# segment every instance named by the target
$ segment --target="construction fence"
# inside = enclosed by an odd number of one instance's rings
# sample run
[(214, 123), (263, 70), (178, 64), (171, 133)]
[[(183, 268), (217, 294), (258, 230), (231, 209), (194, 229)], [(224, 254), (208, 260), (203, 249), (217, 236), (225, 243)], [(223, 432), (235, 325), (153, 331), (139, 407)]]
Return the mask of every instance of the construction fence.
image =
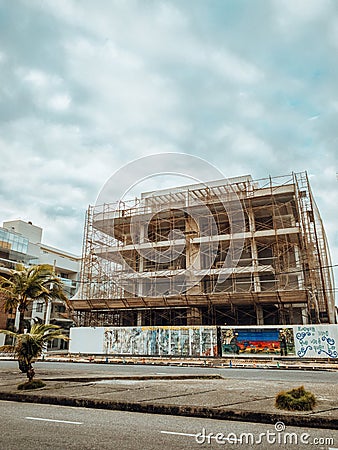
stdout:
[(261, 327), (257, 326), (246, 327), (212, 326), (119, 327), (75, 327), (70, 329), (70, 346), (69, 350), (71, 354), (91, 354), (111, 356), (123, 355), (128, 356), (199, 357), (218, 357), (236, 355), (270, 355), (292, 356), (303, 358), (338, 358), (338, 325), (291, 325), (282, 327), (270, 326)]

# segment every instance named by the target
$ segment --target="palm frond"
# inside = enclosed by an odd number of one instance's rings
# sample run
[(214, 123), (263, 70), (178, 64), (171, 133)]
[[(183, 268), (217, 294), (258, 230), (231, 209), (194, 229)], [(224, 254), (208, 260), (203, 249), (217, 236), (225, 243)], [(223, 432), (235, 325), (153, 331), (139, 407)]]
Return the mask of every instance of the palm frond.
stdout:
[(60, 327), (56, 325), (52, 324), (48, 324), (34, 323), (31, 328), (30, 333), (33, 334), (43, 334), (49, 331), (50, 330), (55, 330), (60, 329)]
[(24, 360), (28, 364), (32, 362), (32, 360), (38, 357), (42, 354), (45, 344), (54, 339), (61, 339), (66, 341), (70, 338), (62, 333), (61, 328), (56, 325), (50, 324), (34, 324), (29, 333), (17, 333), (6, 330), (2, 331), (6, 334), (12, 336), (16, 339), (14, 345), (11, 346), (16, 355), (19, 360)]
[(9, 279), (0, 276), (0, 297), (2, 298), (5, 311), (15, 310), (18, 306), (20, 312), (26, 311), (31, 301), (38, 299), (42, 299), (46, 302), (55, 299), (60, 299), (68, 308), (72, 308), (71, 304), (68, 299), (63, 290), (63, 282), (55, 275), (52, 265), (44, 264), (34, 266), (26, 267), (22, 264), (18, 264), (15, 269), (11, 269), (11, 274)]
[(17, 333), (14, 332), (9, 330), (0, 330), (0, 335), (1, 333), (3, 334), (14, 337), (15, 338), (17, 337)]

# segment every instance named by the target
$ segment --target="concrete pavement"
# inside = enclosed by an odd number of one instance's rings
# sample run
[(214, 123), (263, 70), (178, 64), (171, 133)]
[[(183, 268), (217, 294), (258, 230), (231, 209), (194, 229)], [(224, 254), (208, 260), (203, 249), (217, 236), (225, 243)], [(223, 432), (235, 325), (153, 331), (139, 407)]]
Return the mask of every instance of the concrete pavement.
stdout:
[(304, 387), (316, 395), (318, 403), (313, 412), (290, 412), (277, 410), (274, 405), (275, 396), (278, 392), (300, 386), (299, 382), (244, 379), (235, 379), (230, 376), (221, 377), (217, 374), (213, 374), (211, 368), (209, 375), (160, 375), (160, 366), (158, 375), (133, 375), (132, 371), (127, 375), (98, 376), (97, 371), (90, 371), (97, 365), (89, 364), (85, 377), (82, 372), (74, 370), (69, 374), (46, 369), (40, 364), (36, 375), (47, 383), (46, 387), (38, 390), (22, 392), (17, 390), (17, 385), (25, 379), (18, 369), (0, 369), (0, 399), (28, 402), (58, 404), (63, 405), (153, 413), (269, 423), (281, 421), (288, 425), (338, 429), (338, 383), (328, 383), (304, 382)]

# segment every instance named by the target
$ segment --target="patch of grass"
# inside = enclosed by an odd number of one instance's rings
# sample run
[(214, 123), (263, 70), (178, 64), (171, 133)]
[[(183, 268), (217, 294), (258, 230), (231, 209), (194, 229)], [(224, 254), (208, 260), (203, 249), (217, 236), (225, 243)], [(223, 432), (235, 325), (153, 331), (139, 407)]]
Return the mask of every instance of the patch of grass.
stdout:
[(47, 385), (41, 380), (37, 379), (30, 382), (20, 383), (22, 384), (18, 385), (18, 390), (28, 390), (41, 388)]
[(310, 392), (305, 390), (302, 385), (301, 387), (295, 388), (289, 391), (284, 391), (277, 394), (276, 398), (275, 405), (278, 409), (282, 409), (296, 411), (308, 411), (313, 409), (317, 401), (315, 395)]

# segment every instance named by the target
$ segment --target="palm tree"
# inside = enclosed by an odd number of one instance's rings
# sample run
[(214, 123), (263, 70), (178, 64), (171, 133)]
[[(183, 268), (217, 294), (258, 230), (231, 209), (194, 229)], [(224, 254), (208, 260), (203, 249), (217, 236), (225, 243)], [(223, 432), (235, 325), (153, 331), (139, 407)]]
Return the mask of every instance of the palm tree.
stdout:
[(7, 330), (0, 330), (0, 332), (13, 337), (14, 339), (13, 345), (5, 345), (0, 347), (0, 351), (8, 353), (14, 353), (18, 361), (21, 372), (26, 373), (30, 383), (33, 379), (35, 374), (32, 364), (36, 358), (38, 358), (42, 353), (47, 343), (52, 340), (55, 339), (69, 340), (69, 337), (63, 334), (59, 326), (48, 324), (33, 324), (29, 333), (17, 333)]
[(54, 299), (59, 299), (65, 302), (68, 307), (72, 307), (63, 291), (62, 281), (55, 274), (52, 266), (45, 264), (27, 267), (19, 263), (15, 270), (11, 270), (10, 276), (8, 279), (4, 277), (0, 276), (0, 295), (4, 303), (4, 308), (6, 312), (18, 310), (20, 314), (20, 319), (18, 331), (22, 333), (24, 329), (24, 315), (27, 310), (30, 303), (37, 299), (43, 299), (46, 303)]

